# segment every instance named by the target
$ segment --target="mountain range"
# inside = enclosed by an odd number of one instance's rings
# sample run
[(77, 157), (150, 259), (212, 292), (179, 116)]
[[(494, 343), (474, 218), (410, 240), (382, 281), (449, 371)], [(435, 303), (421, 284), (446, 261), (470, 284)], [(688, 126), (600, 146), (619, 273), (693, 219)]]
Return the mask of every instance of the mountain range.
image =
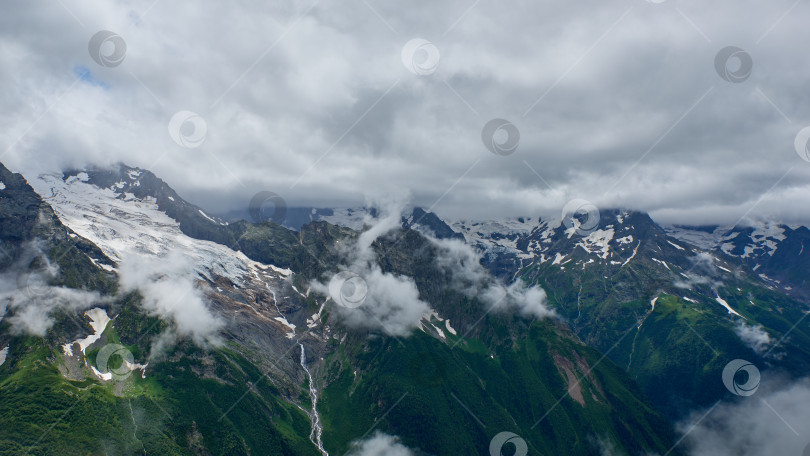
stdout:
[(689, 451), (674, 424), (731, 396), (723, 371), (733, 360), (745, 359), (761, 371), (800, 379), (810, 373), (810, 327), (805, 320), (810, 293), (804, 248), (808, 228), (766, 224), (748, 227), (660, 226), (646, 213), (614, 209), (579, 212), (564, 220), (517, 218), (488, 221), (450, 221), (422, 208), (287, 209), (285, 220), (249, 220), (249, 210), (216, 216), (188, 202), (150, 171), (122, 165), (24, 177), (0, 166), (0, 272), (4, 289), (0, 330), (0, 454), (360, 454), (680, 454)]

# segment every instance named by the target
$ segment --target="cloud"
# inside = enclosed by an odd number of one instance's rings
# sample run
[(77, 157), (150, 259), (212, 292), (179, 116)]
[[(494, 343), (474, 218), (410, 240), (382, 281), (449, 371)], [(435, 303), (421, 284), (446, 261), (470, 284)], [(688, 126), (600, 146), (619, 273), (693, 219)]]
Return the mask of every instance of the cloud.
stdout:
[(689, 259), (694, 265), (685, 273), (688, 277), (684, 281), (680, 276), (672, 283), (675, 287), (687, 289), (691, 289), (695, 286), (708, 285), (717, 295), (717, 290), (723, 283), (719, 279), (718, 269), (715, 263), (716, 259), (713, 254), (706, 252), (700, 252)]
[(546, 307), (547, 297), (545, 290), (538, 286), (534, 286), (528, 287), (523, 281), (519, 280), (506, 287), (498, 285), (494, 285), (485, 289), (480, 296), (496, 310), (517, 310), (520, 314), (530, 317), (542, 318), (556, 315), (553, 310)]
[(772, 342), (769, 334), (765, 331), (761, 325), (749, 326), (744, 321), (740, 321), (738, 325), (734, 328), (735, 332), (744, 343), (758, 354), (763, 354)]
[(588, 440), (598, 452), (599, 456), (623, 456), (626, 454), (620, 450), (617, 450), (614, 444), (609, 438), (603, 437), (598, 438), (594, 436), (589, 436)]
[[(401, 227), (402, 214), (405, 206), (402, 198), (389, 198), (382, 202), (376, 202), (373, 207), (381, 207), (382, 217), (366, 220), (370, 226), (359, 235), (355, 243), (343, 247), (342, 254), (349, 259), (349, 266), (343, 269), (362, 278), (364, 302), (360, 307), (336, 306), (344, 321), (352, 327), (381, 329), (390, 335), (405, 336), (420, 325), (420, 320), (431, 311), (429, 304), (421, 300), (415, 283), (411, 278), (383, 272), (377, 262), (376, 254), (372, 247), (373, 242), (381, 236)], [(497, 311), (517, 311), (523, 316), (541, 318), (556, 315), (546, 306), (547, 298), (545, 291), (539, 286), (528, 286), (521, 281), (505, 286), (499, 283), (480, 263), (480, 256), (472, 247), (459, 240), (429, 238), (439, 250), (436, 261), (438, 266), (451, 274), (453, 287), (471, 298), (475, 297), (481, 300), (489, 309)], [(336, 275), (330, 278), (330, 285), (314, 282), (310, 285), (319, 292), (330, 295), (338, 302), (343, 296), (333, 296), (343, 293), (342, 282), (335, 288), (333, 281), (344, 276)]]
[(402, 337), (408, 336), (413, 329), (417, 328), (422, 317), (430, 312), (430, 306), (420, 299), (418, 290), (412, 279), (405, 277), (382, 272), (378, 265), (352, 268), (360, 271), (360, 275), (368, 286), (368, 292), (362, 307), (350, 309), (338, 306), (336, 307), (347, 325), (354, 327), (380, 329), (390, 335)]
[(225, 324), (208, 309), (202, 293), (195, 285), (197, 276), (191, 260), (174, 251), (162, 257), (152, 257), (136, 255), (124, 259), (119, 266), (120, 283), (124, 291), (138, 291), (143, 297), (143, 306), (149, 312), (171, 322), (178, 335), (189, 336), (199, 345), (207, 343), (219, 344), (218, 334)]
[[(108, 299), (103, 299), (98, 293), (59, 287), (48, 287), (39, 291), (36, 296), (32, 296), (21, 290), (8, 291), (0, 293), (0, 300), (6, 301), (6, 311), (14, 311), (7, 319), (11, 326), (11, 331), (16, 334), (27, 334), (43, 337), (55, 322), (52, 317), (53, 312), (60, 310), (75, 312), (108, 302)], [(2, 277), (0, 282), (6, 281), (8, 277)]]
[(742, 456), (777, 455), (802, 455), (805, 448), (810, 442), (810, 429), (806, 426), (810, 421), (810, 410), (807, 406), (810, 401), (810, 380), (805, 379), (791, 384), (774, 381), (769, 384), (763, 383), (755, 395), (733, 401), (721, 403), (701, 421), (697, 422), (706, 411), (695, 412), (692, 416), (679, 425), (679, 429), (686, 435), (685, 442), (691, 456)]
[(399, 443), (399, 438), (385, 434), (377, 430), (373, 436), (363, 441), (357, 441), (352, 444), (352, 448), (348, 454), (351, 456), (413, 456), (414, 454), (410, 449)]
[(454, 239), (430, 239), (440, 249), (437, 258), (438, 266), (451, 274), (453, 287), (471, 298), (476, 297), (481, 300), (491, 309), (501, 311), (517, 310), (521, 315), (532, 317), (542, 318), (555, 315), (554, 311), (546, 306), (547, 298), (546, 291), (537, 285), (528, 286), (521, 279), (507, 286), (500, 284), (480, 263), (480, 255), (470, 246), (462, 241)]
[[(94, 306), (109, 302), (109, 298), (102, 297), (96, 292), (90, 292), (82, 290), (48, 285), (59, 274), (58, 266), (50, 261), (36, 242), (25, 247), (21, 258), (7, 272), (0, 274), (0, 320), (5, 319), (10, 325), (11, 332), (15, 334), (25, 334), (43, 337), (54, 324), (53, 313), (57, 311), (78, 312)], [(36, 269), (29, 270), (29, 265), (35, 262), (40, 266)]]
[[(365, 288), (362, 293), (362, 306), (349, 308), (339, 305), (335, 307), (345, 323), (352, 327), (378, 329), (390, 335), (404, 337), (420, 325), (420, 320), (431, 311), (429, 304), (421, 300), (415, 282), (409, 277), (396, 275), (382, 271), (378, 263), (372, 244), (375, 240), (391, 231), (400, 227), (401, 215), (404, 206), (398, 198), (383, 202), (382, 217), (374, 220), (369, 228), (360, 234), (355, 243), (343, 248), (342, 253), (349, 261), (349, 266), (343, 269), (359, 276)], [(316, 281), (311, 284), (315, 290), (328, 295), (343, 293), (343, 283), (338, 284), (337, 291), (322, 283)], [(334, 275), (329, 281), (339, 280)], [(340, 301), (340, 296), (331, 296)]]
[(491, 276), (480, 263), (480, 254), (463, 241), (455, 239), (440, 239), (430, 238), (439, 249), (440, 253), (437, 257), (437, 265), (446, 272), (451, 274), (454, 288), (470, 297), (477, 295), (481, 290), (482, 284), (493, 280)]
[[(10, 167), (28, 173), (70, 166), (124, 162), (153, 169), (192, 201), (213, 213), (246, 206), (252, 195), (261, 190), (274, 190), (291, 205), (358, 206), (366, 196), (411, 189), (415, 203), (449, 218), (556, 215), (569, 199), (584, 198), (603, 208), (615, 206), (652, 211), (658, 221), (733, 223), (744, 214), (807, 222), (810, 170), (793, 149), (794, 137), (810, 118), (810, 64), (802, 44), (810, 38), (804, 19), (810, 14), (810, 4), (798, 3), (787, 15), (785, 4), (747, 0), (714, 5), (596, 0), (557, 5), (521, 0), (505, 8), (494, 2), (430, 2), (426, 0), (382, 5), (319, 3), (239, 4), (162, 2), (151, 8), (145, 3), (63, 0), (64, 7), (44, 10), (31, 2), (12, 2), (0, 20), (0, 66), (15, 69), (0, 74), (0, 125), (0, 159)], [(209, 128), (204, 144), (192, 153), (174, 143), (166, 130), (169, 119), (181, 109), (200, 113)], [(718, 50), (737, 44), (753, 56), (754, 70), (748, 81), (736, 85), (719, 78), (713, 63)], [(401, 48), (414, 37), (432, 41), (442, 55), (435, 74), (414, 76), (401, 64)], [(481, 141), (482, 126), (495, 117), (509, 119), (521, 132), (516, 153), (501, 157), (489, 152)], [(100, 67), (88, 54), (88, 41), (99, 29), (117, 32), (127, 43), (126, 57), (118, 67)]]

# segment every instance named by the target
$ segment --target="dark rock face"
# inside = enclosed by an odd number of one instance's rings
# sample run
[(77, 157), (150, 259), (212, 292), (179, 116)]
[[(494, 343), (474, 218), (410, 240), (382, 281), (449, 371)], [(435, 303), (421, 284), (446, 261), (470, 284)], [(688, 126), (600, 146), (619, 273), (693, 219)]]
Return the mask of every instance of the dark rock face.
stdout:
[(455, 239), (464, 241), (464, 235), (455, 231), (446, 223), (435, 214), (430, 212), (427, 212), (423, 209), (418, 207), (413, 209), (411, 216), (407, 218), (403, 217), (402, 222), (403, 228), (408, 228), (427, 231), (431, 235), (439, 239)]

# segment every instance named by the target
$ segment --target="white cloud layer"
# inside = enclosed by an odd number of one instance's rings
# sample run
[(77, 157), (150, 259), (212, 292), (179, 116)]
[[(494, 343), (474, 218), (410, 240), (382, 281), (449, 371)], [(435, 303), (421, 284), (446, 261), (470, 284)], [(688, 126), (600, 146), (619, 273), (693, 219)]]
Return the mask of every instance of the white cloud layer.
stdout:
[[(43, 337), (55, 322), (53, 315), (56, 311), (66, 311), (70, 313), (77, 313), (93, 306), (107, 303), (110, 299), (101, 297), (100, 293), (68, 288), (51, 286), (47, 283), (57, 276), (59, 269), (57, 265), (50, 262), (37, 244), (30, 244), (24, 251), (22, 259), (7, 272), (0, 275), (0, 320), (6, 319), (10, 325), (11, 332), (15, 334), (25, 334)], [(28, 271), (28, 266), (35, 257), (39, 257), (40, 268)]]
[[(355, 243), (346, 247), (342, 253), (348, 258), (349, 265), (346, 270), (358, 275), (368, 288), (361, 306), (350, 308), (336, 304), (335, 308), (347, 324), (353, 327), (379, 329), (392, 336), (408, 336), (412, 330), (419, 326), (421, 318), (431, 311), (429, 304), (420, 299), (419, 292), (413, 280), (409, 277), (396, 275), (382, 271), (378, 263), (372, 244), (375, 240), (396, 228), (400, 227), (400, 223), (403, 206), (397, 199), (384, 202), (383, 216), (376, 220), (368, 229), (361, 233)], [(313, 282), (312, 287), (318, 291), (328, 295), (332, 294), (329, 286), (318, 282)]]
[(547, 300), (546, 292), (541, 287), (536, 285), (528, 287), (521, 279), (505, 287), (496, 281), (480, 263), (480, 255), (470, 246), (463, 241), (452, 239), (433, 239), (434, 244), (439, 248), (438, 265), (452, 275), (454, 287), (469, 297), (476, 297), (484, 302), (489, 308), (498, 311), (506, 311), (515, 310), (524, 316), (542, 318), (555, 315), (554, 311), (546, 306)]
[(150, 313), (161, 317), (172, 323), (178, 335), (189, 336), (199, 345), (219, 342), (218, 333), (225, 324), (208, 309), (202, 293), (195, 285), (197, 275), (190, 260), (177, 253), (170, 253), (164, 257), (138, 256), (123, 260), (119, 266), (120, 284), (125, 291), (138, 291), (143, 297), (143, 307)]
[(763, 354), (771, 344), (772, 340), (769, 334), (765, 331), (761, 325), (756, 325), (752, 326), (745, 323), (745, 321), (740, 321), (738, 325), (735, 328), (735, 332), (743, 342), (758, 354)]
[(352, 448), (349, 453), (350, 456), (413, 456), (414, 454), (411, 450), (398, 442), (399, 438), (376, 431), (373, 436), (363, 441), (358, 442), (354, 442)]
[(804, 450), (810, 443), (810, 430), (807, 425), (810, 421), (810, 410), (807, 406), (810, 401), (810, 382), (806, 379), (789, 385), (782, 384), (762, 385), (755, 395), (730, 402), (721, 403), (692, 429), (692, 426), (706, 411), (695, 412), (692, 417), (680, 424), (681, 432), (687, 432), (685, 442), (691, 456), (723, 456), (802, 455)]
[[(270, 189), (285, 198), (289, 205), (356, 206), (368, 195), (412, 190), (415, 203), (447, 216), (556, 215), (568, 200), (582, 197), (602, 207), (617, 206), (649, 211), (660, 221), (731, 223), (743, 216), (808, 221), (810, 166), (794, 150), (795, 135), (810, 122), (810, 62), (803, 44), (810, 40), (810, 4), (788, 0), (765, 2), (751, 0), (702, 3), (596, 0), (565, 4), (520, 0), (510, 3), (418, 0), (410, 3), (256, 2), (202, 2), (65, 0), (48, 9), (34, 2), (10, 2), (0, 18), (0, 124), (0, 161), (25, 173), (66, 166), (121, 161), (152, 169), (210, 212), (246, 206), (254, 193)], [(167, 131), (170, 118), (181, 109), (197, 112), (205, 121), (208, 133), (200, 147), (187, 150), (174, 142)], [(482, 126), (495, 117), (508, 119), (520, 130), (520, 145), (513, 155), (495, 156), (481, 142)], [(744, 83), (732, 84), (718, 76), (713, 62), (719, 50), (731, 44), (743, 48), (753, 59), (753, 72)], [(401, 48), (414, 37), (432, 41), (442, 57), (434, 74), (419, 76), (407, 70), (401, 60)], [(117, 32), (127, 44), (126, 57), (118, 67), (101, 67), (88, 54), (88, 41), (99, 29)]]

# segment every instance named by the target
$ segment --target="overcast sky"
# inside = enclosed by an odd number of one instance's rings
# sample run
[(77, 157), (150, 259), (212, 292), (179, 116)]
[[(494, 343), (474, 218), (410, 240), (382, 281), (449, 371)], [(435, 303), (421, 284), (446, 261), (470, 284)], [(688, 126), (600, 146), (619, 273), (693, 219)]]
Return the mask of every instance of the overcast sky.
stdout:
[[(810, 124), (809, 4), (791, 0), (758, 1), (584, 0), (575, 2), (474, 0), (385, 2), (371, 0), (270, 2), (258, 1), (218, 2), (52, 0), (48, 1), (6, 0), (0, 22), (0, 161), (14, 170), (28, 173), (119, 161), (153, 170), (185, 197), (212, 212), (246, 207), (254, 194), (265, 189), (281, 195), (289, 206), (357, 206), (374, 197), (398, 195), (447, 217), (490, 218), (508, 215), (558, 215), (567, 201), (580, 197), (600, 206), (650, 210), (659, 222), (733, 223), (745, 216), (810, 222), (810, 163), (801, 159), (794, 145), (798, 133)], [(495, 134), (495, 145), (520, 138), (514, 153), (495, 154), (485, 146), (481, 133), (493, 118), (510, 122)], [(722, 54), (718, 73), (717, 54), (731, 45), (740, 49)]]

